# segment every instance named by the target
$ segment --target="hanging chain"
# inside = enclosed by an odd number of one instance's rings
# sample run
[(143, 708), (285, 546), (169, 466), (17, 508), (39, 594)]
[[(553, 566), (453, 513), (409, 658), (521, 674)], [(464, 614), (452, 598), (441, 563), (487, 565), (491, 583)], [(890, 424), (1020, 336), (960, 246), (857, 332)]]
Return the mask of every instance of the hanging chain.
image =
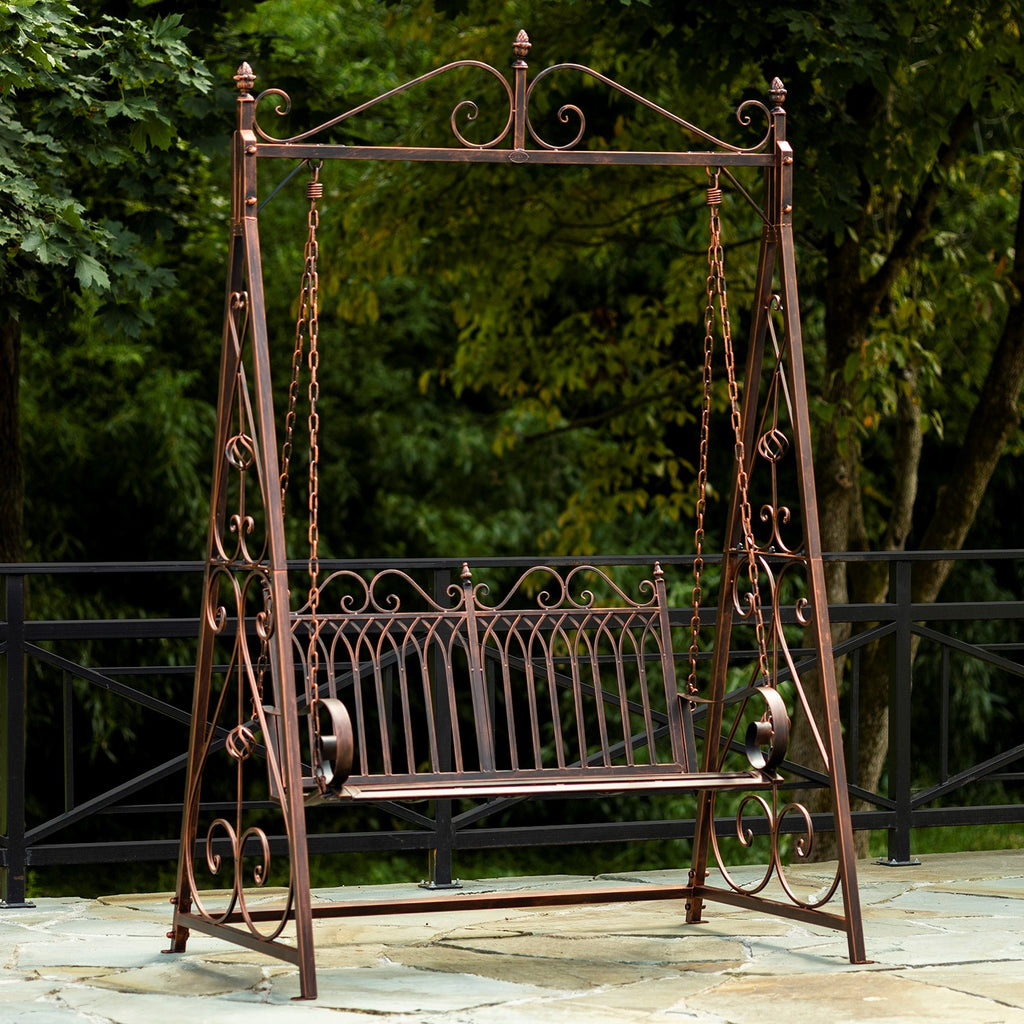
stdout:
[(314, 736), (313, 770), (319, 787), (324, 788), (323, 770), (319, 754), (321, 746), (319, 711), (319, 639), (321, 624), (318, 613), (319, 601), (319, 474), (319, 436), (318, 253), (317, 231), (319, 224), (317, 202), (323, 195), (323, 185), (319, 180), (320, 163), (311, 165), (311, 177), (307, 187), (309, 203), (308, 226), (304, 279), (306, 332), (309, 340), (308, 359), (309, 378), (308, 389), (309, 413), (308, 420), (309, 442), (309, 490), (308, 501), (309, 587), (308, 600), (311, 622), (307, 656), (309, 687), (310, 713)]
[[(708, 252), (707, 301), (705, 312), (703, 383), (696, 512), (695, 542), (695, 556), (693, 566), (694, 583), (692, 593), (691, 641), (689, 651), (689, 672), (686, 691), (692, 696), (698, 694), (698, 662), (701, 625), (702, 577), (703, 572), (704, 518), (706, 508), (711, 400), (712, 396), (715, 309), (714, 298), (715, 294), (714, 249), (720, 242), (713, 232)], [(721, 199), (721, 189), (708, 188), (707, 202), (713, 211)]]
[[(300, 288), (284, 435), (281, 453), (279, 481), (283, 516), (289, 481), (289, 470), (293, 447), (301, 369), (306, 335), (310, 338), (311, 348), (315, 347), (318, 330), (317, 311), (318, 301), (317, 297), (318, 281), (317, 269), (318, 255), (317, 229), (319, 221), (316, 200), (322, 197), (323, 187), (318, 178), (321, 164), (311, 165), (311, 179), (307, 187), (307, 196), (310, 202), (307, 239), (304, 251), (304, 267)], [(269, 637), (265, 637), (261, 644), (256, 667), (257, 692), (262, 700), (263, 685), (268, 665), (268, 653)], [(315, 673), (312, 684), (312, 701), (316, 701)]]
[(304, 253), (304, 265), (298, 305), (285, 426), (285, 437), (282, 447), (280, 481), (283, 505), (289, 482), (289, 468), (293, 447), (301, 369), (304, 353), (305, 336), (317, 330), (318, 248), (317, 231), (320, 221), (315, 201), (323, 196), (323, 187), (319, 180), (320, 163), (311, 166), (311, 178), (307, 188), (307, 197), (311, 201), (307, 218), (308, 230)]
[(690, 671), (688, 692), (696, 691), (696, 666), (700, 626), (701, 574), (703, 567), (702, 553), (704, 536), (703, 520), (706, 499), (708, 422), (710, 409), (711, 367), (716, 299), (720, 319), (737, 469), (737, 485), (744, 545), (747, 556), (747, 568), (758, 649), (758, 675), (767, 682), (770, 678), (767, 638), (759, 589), (759, 575), (756, 558), (756, 544), (753, 533), (742, 419), (729, 314), (719, 211), (723, 193), (719, 185), (719, 169), (708, 168), (709, 184), (706, 200), (710, 210), (710, 237), (708, 251), (707, 304), (705, 314), (705, 343), (704, 400), (702, 408), (701, 446), (698, 482), (697, 524), (695, 538), (697, 550), (694, 566), (693, 615), (691, 622)]

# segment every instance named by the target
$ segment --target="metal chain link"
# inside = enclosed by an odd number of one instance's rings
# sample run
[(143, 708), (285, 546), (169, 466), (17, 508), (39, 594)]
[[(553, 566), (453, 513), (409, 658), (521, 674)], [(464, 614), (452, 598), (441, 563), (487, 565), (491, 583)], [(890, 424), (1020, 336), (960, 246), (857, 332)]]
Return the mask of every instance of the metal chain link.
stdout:
[(309, 378), (308, 389), (309, 413), (308, 420), (309, 442), (309, 494), (308, 499), (309, 587), (308, 600), (311, 623), (307, 655), (309, 686), (310, 713), (314, 736), (313, 772), (319, 788), (323, 790), (326, 785), (319, 753), (321, 745), (319, 713), (319, 640), (321, 624), (318, 614), (319, 600), (319, 435), (318, 258), (319, 252), (317, 236), (319, 217), (317, 202), (323, 195), (323, 184), (318, 180), (321, 163), (311, 165), (311, 178), (306, 190), (309, 201), (308, 226), (309, 230), (305, 256), (304, 287), (307, 303), (305, 311), (306, 331), (309, 340), (308, 359)]
[(711, 350), (713, 346), (716, 299), (722, 333), (731, 419), (734, 435), (740, 512), (758, 651), (758, 673), (767, 681), (770, 677), (767, 639), (759, 588), (759, 575), (756, 560), (756, 544), (753, 534), (748, 475), (745, 468), (745, 450), (729, 312), (719, 212), (723, 193), (719, 185), (719, 169), (708, 168), (709, 184), (706, 200), (710, 210), (710, 237), (708, 251), (707, 304), (705, 312), (705, 340), (704, 395), (702, 411), (700, 464), (698, 474), (697, 524), (695, 536), (696, 554), (694, 565), (693, 614), (691, 622), (690, 673), (687, 689), (692, 694), (697, 690), (696, 671), (700, 625), (701, 576), (703, 567), (704, 518), (707, 478), (707, 447), (711, 389)]
[[(288, 392), (288, 399), (280, 461), (279, 483), (281, 496), (282, 515), (286, 515), (286, 501), (293, 448), (301, 370), (307, 333), (316, 328), (318, 243), (317, 239), (318, 215), (314, 200), (322, 196), (323, 186), (317, 181), (321, 164), (311, 165), (311, 179), (306, 193), (310, 200), (310, 209), (307, 217), (308, 231), (304, 251), (304, 266), (301, 281)], [(257, 690), (262, 695), (264, 679), (268, 665), (268, 640), (263, 640), (257, 662)]]
[(304, 252), (304, 264), (298, 305), (285, 426), (285, 437), (282, 447), (280, 480), (283, 504), (288, 489), (290, 460), (293, 450), (294, 427), (296, 423), (299, 386), (305, 339), (316, 316), (318, 279), (317, 274), (318, 252), (317, 230), (319, 223), (319, 214), (314, 201), (322, 197), (323, 187), (318, 178), (321, 164), (311, 166), (311, 179), (307, 187), (307, 197), (311, 200), (307, 220), (308, 229)]
[[(306, 654), (309, 685), (309, 708), (314, 736), (313, 771), (320, 791), (327, 789), (320, 756), (321, 740), (319, 716), (319, 639), (321, 624), (318, 615), (319, 598), (318, 517), (319, 416), (317, 407), (319, 398), (318, 243), (319, 212), (316, 202), (323, 197), (323, 184), (318, 180), (323, 161), (310, 163), (310, 179), (307, 185), (308, 210), (307, 219), (308, 232), (304, 250), (304, 263), (297, 314), (279, 482), (283, 512), (289, 481), (290, 462), (292, 457), (302, 363), (307, 337), (309, 342), (308, 363), (310, 378), (308, 387), (309, 413), (309, 516), (308, 539), (310, 551), (308, 566), (310, 581), (308, 597), (312, 625)], [(263, 641), (258, 661), (258, 684), (260, 692), (267, 665), (267, 640)]]
[[(712, 247), (718, 243), (713, 235), (708, 252), (709, 272), (706, 285), (707, 297), (705, 320), (703, 383), (698, 476), (698, 494), (696, 506), (695, 555), (693, 566), (694, 585), (692, 591), (691, 643), (689, 649), (689, 673), (687, 683), (687, 693), (695, 696), (698, 692), (698, 662), (701, 625), (700, 609), (703, 596), (702, 581), (703, 572), (704, 518), (706, 507), (711, 403), (712, 397), (715, 309), (714, 301), (715, 283), (713, 253)], [(721, 191), (709, 188), (707, 198), (709, 206), (721, 202)]]

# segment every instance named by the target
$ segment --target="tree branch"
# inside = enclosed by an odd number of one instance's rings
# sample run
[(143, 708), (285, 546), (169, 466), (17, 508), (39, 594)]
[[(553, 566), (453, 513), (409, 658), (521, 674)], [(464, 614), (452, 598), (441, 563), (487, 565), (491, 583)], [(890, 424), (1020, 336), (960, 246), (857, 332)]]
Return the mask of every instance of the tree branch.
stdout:
[(590, 415), (576, 417), (559, 426), (523, 435), (519, 440), (524, 443), (541, 441), (551, 437), (604, 423), (634, 408), (665, 402), (675, 397), (676, 393), (672, 391), (661, 391), (647, 394), (638, 394), (629, 400), (621, 402), (608, 409)]
[[(1015, 263), (1010, 276), (1015, 292), (1003, 330), (961, 445), (957, 461), (937, 500), (935, 511), (921, 541), (921, 548), (927, 550), (959, 549), (966, 537), (996, 466), (1008, 441), (1020, 424), (1020, 396), (1024, 381), (1024, 189), (1022, 185), (1015, 235)], [(921, 571), (915, 574), (914, 601), (933, 601), (952, 568), (951, 562), (920, 566)]]
[(883, 544), (883, 550), (902, 550), (911, 528), (918, 483), (918, 473), (923, 443), (923, 432), (914, 371), (907, 367), (897, 385), (897, 408), (894, 444), (893, 486), (892, 501)]
[(944, 187), (941, 172), (949, 169), (974, 124), (976, 115), (969, 100), (960, 109), (950, 125), (947, 141), (940, 146), (934, 164), (926, 176), (913, 204), (909, 215), (884, 262), (862, 287), (860, 298), (864, 309), (869, 315), (880, 306), (897, 276), (909, 262), (928, 231), (936, 203)]

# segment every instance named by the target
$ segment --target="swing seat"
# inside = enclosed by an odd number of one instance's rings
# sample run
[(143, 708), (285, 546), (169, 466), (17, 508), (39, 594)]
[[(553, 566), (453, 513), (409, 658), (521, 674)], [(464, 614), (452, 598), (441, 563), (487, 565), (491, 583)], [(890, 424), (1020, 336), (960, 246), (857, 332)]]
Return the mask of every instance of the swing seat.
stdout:
[[(747, 726), (745, 769), (721, 770), (719, 753), (699, 764), (695, 720), (702, 704), (678, 690), (662, 569), (655, 564), (653, 578), (640, 585), (641, 600), (629, 598), (601, 569), (580, 565), (563, 574), (545, 567), (528, 571), (499, 605), (486, 604), (487, 587), (475, 585), (468, 565), (464, 565), (462, 588), (453, 588), (452, 604), (442, 606), (397, 569), (367, 581), (351, 572), (336, 573), (320, 587), (320, 602), (336, 588), (335, 605), (354, 610), (313, 615), (304, 610), (293, 617), (294, 644), (305, 668), (316, 771), (307, 780), (309, 804), (375, 800), (487, 799), (496, 797), (579, 796), (628, 791), (747, 790), (773, 786), (785, 751), (789, 722), (781, 697), (772, 688), (754, 688), (767, 702), (767, 714)], [(323, 678), (314, 687), (309, 676), (309, 637), (314, 637)], [(599, 602), (596, 593), (616, 598)]]

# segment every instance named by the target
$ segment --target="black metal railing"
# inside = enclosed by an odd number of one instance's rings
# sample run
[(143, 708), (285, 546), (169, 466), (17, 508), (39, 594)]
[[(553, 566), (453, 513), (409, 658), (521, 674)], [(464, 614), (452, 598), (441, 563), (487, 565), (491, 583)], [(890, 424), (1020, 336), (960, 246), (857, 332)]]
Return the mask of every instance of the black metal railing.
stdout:
[[(0, 894), (9, 907), (26, 902), (26, 868), (176, 859), (189, 721), (201, 564), (176, 563), (0, 565), (0, 736), (3, 777), (0, 789)], [(1019, 799), (1024, 773), (1009, 770), (1024, 757), (1019, 710), (1024, 662), (1024, 602), (1004, 598), (1024, 575), (1024, 550), (828, 555), (828, 561), (881, 562), (889, 573), (889, 598), (884, 604), (833, 606), (832, 623), (850, 625), (851, 634), (834, 649), (846, 662), (843, 714), (856, 830), (887, 830), (889, 863), (911, 863), (911, 829), (922, 827), (1024, 823), (1024, 803)], [(481, 827), (480, 821), (500, 809), (494, 804), (457, 813), (441, 801), (432, 815), (389, 804), (392, 828), (360, 830), (360, 819), (351, 817), (349, 831), (321, 831), (310, 835), (310, 852), (421, 850), (431, 855), (433, 881), (450, 882), (453, 851), (537, 845), (689, 838), (693, 820), (542, 821)], [(879, 640), (889, 645), (888, 761), (880, 793), (859, 786), (858, 757), (863, 743), (861, 706), (863, 654)], [(916, 563), (953, 560), (966, 578), (958, 601), (913, 604), (911, 584)], [(984, 563), (1004, 579), (1002, 598), (971, 596), (971, 563)], [(459, 561), (436, 559), (402, 563), (444, 579), (458, 572)], [(109, 607), (114, 597), (124, 610), (118, 618), (90, 618), (90, 608)], [(473, 564), (498, 569), (528, 564), (526, 559), (476, 559)], [(654, 556), (591, 560), (606, 565), (650, 565)], [(685, 583), (686, 557), (659, 557)], [(690, 608), (680, 606), (673, 619), (682, 629), (689, 622)], [(814, 815), (815, 830), (829, 831), (830, 816)], [(814, 773), (788, 764), (791, 773), (813, 782)], [(736, 829), (733, 820), (721, 820), (721, 831)]]

